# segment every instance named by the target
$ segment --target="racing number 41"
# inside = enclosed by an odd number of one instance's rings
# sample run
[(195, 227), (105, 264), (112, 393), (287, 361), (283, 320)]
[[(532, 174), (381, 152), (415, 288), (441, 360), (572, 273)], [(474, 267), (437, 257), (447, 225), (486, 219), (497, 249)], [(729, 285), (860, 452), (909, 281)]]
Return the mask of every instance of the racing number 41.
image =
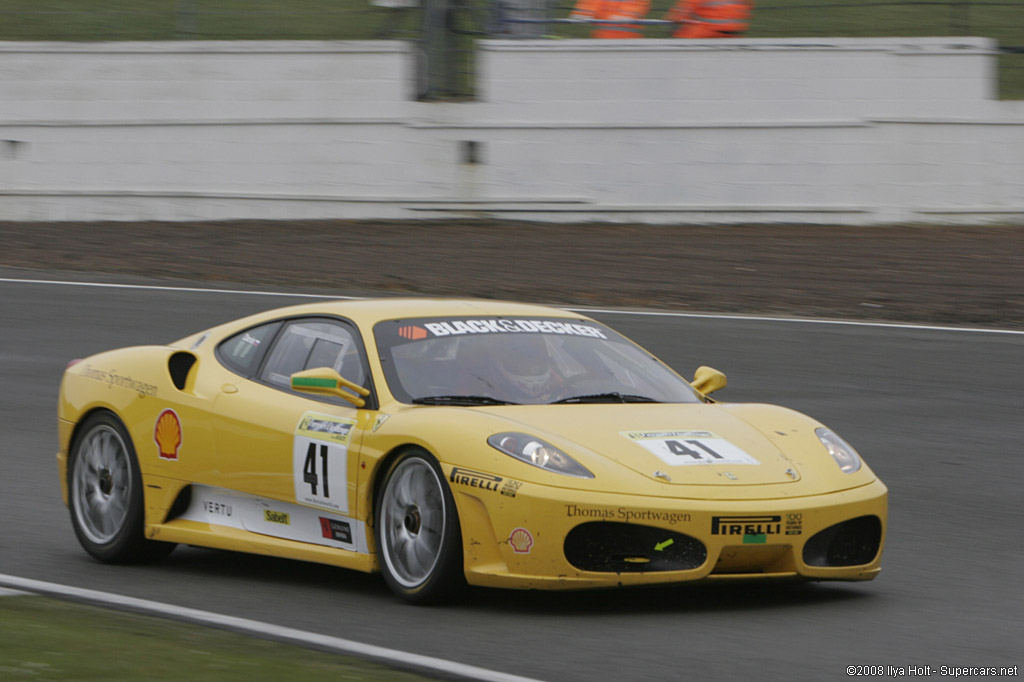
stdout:
[(311, 488), (311, 494), (314, 496), (319, 496), (317, 491), (320, 477), (317, 473), (316, 460), (318, 449), (322, 464), (323, 492), (322, 498), (330, 498), (328, 471), (328, 445), (322, 444), (310, 443), (307, 448), (307, 452), (303, 468), (303, 478), (305, 483), (310, 484)]
[[(693, 449), (676, 440), (667, 440), (666, 445), (673, 454), (682, 455), (687, 455), (701, 461), (705, 456), (700, 452)], [(697, 440), (687, 440), (686, 442), (702, 450), (715, 459), (723, 459), (722, 455), (716, 452), (705, 444)]]

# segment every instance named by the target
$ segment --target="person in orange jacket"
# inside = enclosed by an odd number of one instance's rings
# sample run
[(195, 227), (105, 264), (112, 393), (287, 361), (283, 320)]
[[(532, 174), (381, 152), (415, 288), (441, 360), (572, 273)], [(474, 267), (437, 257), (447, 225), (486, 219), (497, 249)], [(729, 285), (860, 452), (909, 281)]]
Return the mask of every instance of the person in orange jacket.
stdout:
[(751, 0), (678, 0), (668, 13), (665, 18), (679, 24), (672, 36), (680, 38), (712, 38), (735, 37), (743, 34), (749, 27), (749, 18), (752, 4)]
[[(622, 20), (623, 22), (644, 18), (650, 7), (650, 0), (578, 0), (569, 18), (615, 21)], [(592, 38), (618, 39), (623, 38), (642, 38), (642, 27), (638, 25), (625, 23), (617, 24), (593, 24)]]

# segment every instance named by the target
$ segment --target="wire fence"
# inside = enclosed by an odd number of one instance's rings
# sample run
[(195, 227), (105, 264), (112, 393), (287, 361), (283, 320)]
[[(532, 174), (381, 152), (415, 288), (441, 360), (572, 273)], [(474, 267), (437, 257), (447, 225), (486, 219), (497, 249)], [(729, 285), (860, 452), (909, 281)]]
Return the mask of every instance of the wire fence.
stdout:
[[(471, 98), (474, 93), (474, 42), (481, 37), (528, 38), (589, 38), (593, 25), (569, 19), (573, 0), (288, 0), (70, 0), (0, 0), (0, 40), (95, 41), (130, 40), (351, 40), (385, 38), (410, 40), (416, 44), (420, 98), (429, 99)], [(758, 0), (755, 4), (747, 36), (757, 38), (979, 35), (996, 39), (1000, 46), (1000, 85), (1003, 97), (1024, 99), (1024, 0), (866, 0), (862, 2), (823, 2), (819, 0)], [(652, 0), (651, 10), (639, 24), (644, 38), (668, 38), (676, 26), (664, 18), (675, 0)]]

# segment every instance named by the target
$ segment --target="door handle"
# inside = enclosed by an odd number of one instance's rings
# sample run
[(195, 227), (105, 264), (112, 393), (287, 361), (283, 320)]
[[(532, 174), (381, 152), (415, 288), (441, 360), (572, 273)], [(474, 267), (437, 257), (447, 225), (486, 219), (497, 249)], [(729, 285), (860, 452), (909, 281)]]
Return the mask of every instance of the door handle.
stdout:
[(235, 385), (228, 383), (222, 384), (221, 391), (224, 393), (230, 394), (237, 393), (239, 389)]

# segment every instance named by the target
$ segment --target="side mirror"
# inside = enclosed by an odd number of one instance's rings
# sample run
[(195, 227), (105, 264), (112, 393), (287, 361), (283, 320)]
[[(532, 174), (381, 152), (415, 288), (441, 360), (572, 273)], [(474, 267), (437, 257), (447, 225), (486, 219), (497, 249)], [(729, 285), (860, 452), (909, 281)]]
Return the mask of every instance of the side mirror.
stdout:
[(340, 397), (358, 407), (363, 407), (365, 403), (364, 397), (370, 394), (369, 390), (341, 377), (334, 369), (322, 367), (302, 371), (291, 375), (291, 388), (296, 391), (318, 395), (328, 395)]
[(725, 374), (713, 368), (705, 366), (701, 366), (695, 372), (691, 386), (703, 395), (707, 395), (722, 388), (726, 387), (727, 381)]

